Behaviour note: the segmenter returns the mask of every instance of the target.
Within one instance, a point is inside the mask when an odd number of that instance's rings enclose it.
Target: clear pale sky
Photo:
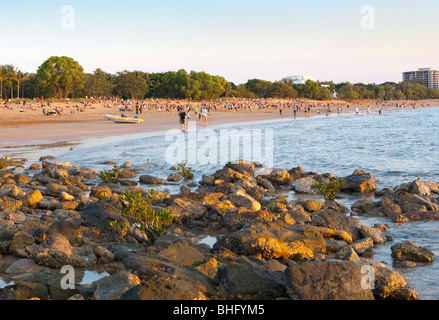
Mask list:
[[[147,72],[158,72],[182,69],[200,71],[222,76],[237,84],[256,78],[274,81],[289,75],[309,75],[320,81],[378,83],[389,81],[401,82],[401,72],[424,67],[439,69],[439,0],[388,0],[384,1],[334,0],[288,0],[223,0],[219,1],[199,0],[126,0],[122,1],[100,0],[20,0],[10,1],[0,0],[0,27],[1,33],[0,64],[12,64],[27,72],[34,72],[48,57],[65,55],[76,59],[88,73],[98,68],[111,73],[126,70],[139,70]],[[74,29],[62,28],[67,14],[60,11],[66,4],[74,8]],[[374,8],[374,29],[363,29],[362,24],[368,16],[361,11],[364,5]]]

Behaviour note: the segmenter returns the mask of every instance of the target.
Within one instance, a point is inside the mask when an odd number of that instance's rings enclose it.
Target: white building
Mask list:
[[[439,89],[439,71],[435,70],[431,70],[431,68],[421,68],[417,70],[419,71],[413,71],[403,72],[403,81],[415,80],[417,79],[422,80],[423,84],[428,88],[432,88]]]
[[[299,75],[295,75],[293,76],[289,76],[282,79],[283,80],[292,80],[293,84],[305,84],[307,80],[312,80],[310,81],[318,82],[316,79],[310,76]]]

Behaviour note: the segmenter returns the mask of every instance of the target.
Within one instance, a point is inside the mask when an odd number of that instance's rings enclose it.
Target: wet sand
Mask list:
[[[70,113],[70,109],[65,109],[62,116],[57,115],[47,116],[43,115],[41,107],[37,107],[26,109],[19,105],[10,104],[11,109],[0,108],[0,148],[4,148],[31,145],[51,144],[59,142],[70,142],[85,139],[90,139],[110,137],[141,133],[162,131],[181,128],[177,112],[169,113],[163,110],[144,110],[140,117],[144,119],[143,123],[135,124],[115,123],[104,118],[104,114],[120,115],[120,112],[116,106],[107,107],[100,103],[94,103],[83,112]],[[293,109],[283,107],[281,115],[277,107],[271,107],[266,109],[240,110],[212,110],[208,118],[208,126],[287,119],[293,119]],[[392,104],[392,100],[384,105],[378,105],[374,102],[364,102],[356,104],[338,101],[330,101],[331,116],[337,116],[337,103],[343,103],[343,114],[353,114],[358,106],[360,115],[365,113],[369,105],[372,113],[381,108],[392,110],[396,109]],[[321,106],[312,108],[309,116],[325,116],[324,102],[319,102]],[[296,119],[306,117],[303,109],[297,112]],[[191,120],[197,120],[197,126],[202,127],[198,120],[198,116],[191,112]],[[135,116],[134,112],[124,112],[128,116]],[[424,103],[417,101],[418,106]],[[346,104],[350,104],[350,108],[346,108]],[[273,100],[274,104],[280,100]]]

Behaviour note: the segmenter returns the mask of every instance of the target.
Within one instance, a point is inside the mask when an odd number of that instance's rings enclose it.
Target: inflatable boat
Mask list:
[[[109,115],[105,115],[104,117],[107,119],[117,123],[142,123],[143,121],[143,119],[136,117],[128,117]]]

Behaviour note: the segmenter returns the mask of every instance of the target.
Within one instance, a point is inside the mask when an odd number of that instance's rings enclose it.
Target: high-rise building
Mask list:
[[[439,71],[437,70],[431,70],[431,68],[419,68],[418,71],[413,71],[403,72],[403,81],[415,80],[420,79],[418,80],[422,80],[423,84],[428,88],[432,88],[439,89]]]

